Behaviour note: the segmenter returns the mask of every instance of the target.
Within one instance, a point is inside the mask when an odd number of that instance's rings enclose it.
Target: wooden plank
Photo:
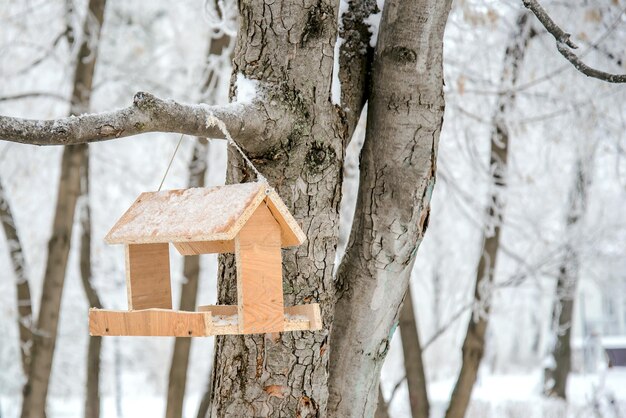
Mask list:
[[[238,314],[238,307],[235,305],[205,305],[201,306],[198,306],[198,312],[211,312],[213,316],[230,316]]]
[[[283,332],[295,331],[312,331],[321,329],[322,325],[319,304],[311,304],[289,307],[285,308]],[[215,335],[237,335],[242,333],[239,331],[238,312],[238,307],[229,305],[208,305],[204,306],[199,306],[198,310],[202,312],[211,312],[212,316],[212,333]]]
[[[237,275],[239,330],[242,334],[279,332],[284,329],[284,316],[282,278],[281,233],[279,225],[266,205],[262,203],[252,215],[247,223],[241,230],[235,240]]]
[[[166,242],[157,244],[132,244],[126,245],[126,273],[129,310],[139,310],[151,308],[172,309],[172,304],[169,255],[169,246]]]
[[[306,240],[306,236],[283,202],[275,191],[272,189],[266,198],[265,201],[272,214],[281,227],[281,243],[282,247],[299,246]]]
[[[267,184],[256,182],[204,188],[194,188],[142,193],[108,233],[104,241],[111,244],[186,242],[232,240],[240,229],[246,222],[266,195]]]
[[[181,255],[187,256],[192,255],[220,253],[234,253],[234,240],[229,241],[199,242],[198,241],[188,242],[177,242],[173,243],[174,247],[178,250]]]
[[[212,335],[211,324],[211,312],[188,312],[159,309],[152,309],[132,311],[117,311],[94,309],[89,310],[89,328],[91,336],[161,336],[192,337]]]
[[[322,329],[323,325],[320,308],[319,304],[315,303],[310,304],[300,305],[284,308],[286,317],[291,320],[295,320],[299,317],[306,317],[308,320],[310,325],[309,330],[313,331]]]

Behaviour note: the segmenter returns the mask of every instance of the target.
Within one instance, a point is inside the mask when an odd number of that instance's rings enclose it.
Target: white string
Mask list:
[[[163,185],[167,175],[173,162],[175,156],[181,144],[184,134],[181,134],[180,138],[178,142],[172,155],[168,165],[163,176],[157,191],[160,191]]]
[[[237,143],[233,139],[226,127],[225,123],[211,112],[208,113],[206,124],[207,128],[212,127],[217,127],[224,135],[228,143],[234,147],[254,172],[256,174],[258,181],[264,182],[269,184],[267,180],[258,170]]]

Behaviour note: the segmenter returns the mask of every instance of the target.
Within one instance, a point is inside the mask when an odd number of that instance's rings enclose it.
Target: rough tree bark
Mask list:
[[[183,414],[183,409],[188,367],[192,338],[176,338],[172,355],[168,384],[166,412],[166,418],[181,418]],[[183,274],[186,279],[181,289],[180,310],[194,311],[195,309],[200,269],[200,256],[187,256],[184,260]],[[189,187],[204,187],[209,157],[208,155],[209,149],[207,139],[196,137],[192,158],[189,165],[189,178],[188,183]],[[231,40],[230,36],[223,34],[215,39],[211,38],[209,42],[208,56],[219,56],[228,52]],[[216,101],[214,91],[206,91],[212,87],[220,84],[220,75],[210,70],[207,75],[207,79],[201,93],[207,103],[212,103]]]
[[[422,355],[422,348],[419,337],[418,327],[413,306],[413,301],[410,283],[400,312],[399,325],[404,357],[404,366],[405,370],[410,402],[412,418],[429,418],[429,404],[426,379]]]
[[[9,202],[0,180],[0,222],[3,228],[9,251],[10,259],[15,277],[17,309],[18,311],[17,322],[19,333],[19,342],[22,370],[25,376],[29,376],[29,369],[31,358],[32,334],[32,302],[30,290],[29,279],[26,270],[26,265],[23,248],[17,229],[17,225],[13,216]]]
[[[361,155],[361,170],[357,205],[350,239],[345,257],[338,271],[338,298],[332,332],[328,415],[334,417],[352,417],[373,416],[377,402],[379,373],[398,319],[399,308],[407,289],[416,251],[428,224],[430,198],[435,180],[436,153],[444,109],[442,60],[443,34],[451,2],[417,1],[387,1],[383,11],[373,63],[366,136]]]
[[[335,43],[337,2],[325,0],[288,1],[268,3],[249,0],[239,2],[241,24],[234,59],[234,72],[258,81],[265,103],[284,108],[291,118],[290,129],[284,134],[268,129],[254,147],[243,144],[245,150],[281,196],[307,234],[308,239],[300,248],[283,251],[283,268],[285,304],[290,305],[318,301],[321,305],[324,327],[322,331],[259,336],[230,336],[217,338],[211,391],[212,397],[210,417],[271,416],[292,416],[305,417],[324,416],[327,402],[328,328],[331,322],[334,291],[332,272],[337,240],[342,164],[347,137],[344,112],[331,104],[331,83],[333,67],[333,47]],[[236,303],[236,288],[233,257],[221,257],[218,303],[229,304]],[[251,179],[251,174],[231,151],[227,179],[231,183]]]
[[[571,353],[570,340],[573,321],[574,303],[579,275],[579,258],[575,238],[581,219],[584,215],[587,203],[590,167],[583,164],[583,160],[579,158],[576,163],[573,185],[570,191],[566,224],[566,242],[564,248],[564,255],[559,269],[553,305],[551,333],[554,340],[551,350],[551,358],[544,372],[544,392],[546,396],[566,399],[567,380],[571,369]]]
[[[58,326],[59,313],[77,200],[80,193],[81,174],[86,158],[87,144],[64,147],[62,159],[57,201],[53,224],[53,230],[48,246],[48,254],[39,313],[36,329],[33,334],[33,348],[30,372],[24,391],[22,410],[22,418],[32,418],[45,416],[46,401]],[[76,62],[70,114],[80,114],[87,111],[92,88],[93,77],[96,61],[98,44],[106,0],[89,0],[88,13],[94,18],[85,20],[83,38]]]
[[[501,89],[504,93],[499,96],[496,103],[496,109],[492,122],[490,163],[493,184],[487,211],[487,221],[490,225],[484,235],[480,261],[477,269],[474,296],[477,307],[470,318],[462,350],[462,365],[446,413],[446,418],[461,418],[465,416],[484,351],[485,338],[491,301],[491,290],[494,279],[494,273],[497,260],[503,213],[505,204],[502,198],[508,157],[509,133],[505,118],[514,105],[516,94],[514,89],[529,41],[534,34],[526,11],[518,15],[516,27],[509,37],[505,53],[501,81]]]

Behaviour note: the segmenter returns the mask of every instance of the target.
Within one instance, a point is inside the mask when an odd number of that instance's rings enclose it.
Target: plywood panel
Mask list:
[[[300,305],[288,307],[285,307],[285,315],[287,319],[293,321],[297,320],[301,317],[303,318],[307,318],[309,322],[309,330],[313,331],[322,329],[322,325],[323,326],[319,304],[315,303],[311,303],[313,304]]]
[[[263,200],[281,226],[282,242],[283,247],[298,245],[305,241],[306,237],[302,230],[276,192],[266,182],[257,182],[205,188],[195,188],[142,193],[108,233],[104,240],[110,244],[171,243],[192,243],[191,247],[177,246],[181,252],[190,250],[194,254],[214,252],[234,252],[232,246],[210,248],[210,250],[193,250],[194,244],[200,242],[232,241]]]
[[[211,335],[211,312],[188,312],[159,309],[154,309],[131,311],[117,311],[94,309],[89,310],[89,325],[90,335],[97,336],[160,336],[193,337]]]
[[[153,308],[172,309],[172,304],[169,255],[169,247],[167,243],[161,244],[131,244],[126,246],[126,267],[129,310],[139,310]]]
[[[239,332],[244,334],[279,332],[284,329],[284,317],[282,279],[281,234],[279,225],[265,204],[261,203],[236,238],[236,257],[237,271]]]
[[[110,244],[177,242],[202,241],[231,240],[264,198],[267,184],[257,182],[205,188],[194,188],[142,193],[104,238]]]
[[[272,189],[265,200],[265,201],[271,212],[281,227],[281,235],[282,247],[299,246],[306,240],[306,236],[276,192]]]
[[[213,316],[230,316],[238,314],[238,307],[235,305],[205,305],[197,307],[198,311],[203,312],[211,312]]]
[[[322,329],[322,324],[319,306],[318,304],[311,304],[289,307],[285,308],[283,327],[283,331],[312,331]],[[211,312],[212,316],[212,334],[217,335],[233,335],[242,334],[239,330],[238,311],[238,306],[220,305],[208,305],[204,306],[199,306],[198,310],[202,312]]]
[[[200,242],[179,242],[173,244],[180,254],[185,256],[192,255],[219,253],[234,253],[234,240],[229,241]]]

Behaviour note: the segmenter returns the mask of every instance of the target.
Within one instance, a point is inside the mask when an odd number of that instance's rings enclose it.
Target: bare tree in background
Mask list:
[[[80,210],[79,214],[81,233],[79,257],[81,281],[90,307],[102,309],[103,305],[96,289],[92,283],[91,238],[91,214],[89,188],[89,147],[85,146],[83,152],[83,157],[81,177],[81,194],[79,198]],[[84,418],[100,418],[100,362],[102,343],[102,338],[98,336],[90,336],[87,351],[87,373]]]
[[[183,414],[183,409],[188,366],[192,340],[191,338],[176,338],[173,351],[168,382],[168,387],[166,413],[166,418],[181,418]],[[200,269],[200,256],[186,256],[184,260],[183,274],[185,281],[182,285],[179,310],[184,311],[195,311]],[[204,187],[208,161],[208,143],[206,139],[196,137],[192,157],[189,166],[189,187]]]
[[[495,270],[500,242],[503,212],[505,207],[502,195],[504,191],[510,137],[505,117],[513,108],[516,96],[515,87],[527,48],[528,43],[534,33],[527,11],[518,16],[514,31],[510,34],[505,53],[501,81],[503,93],[498,97],[492,123],[490,163],[493,184],[487,211],[488,230],[483,238],[481,256],[477,270],[474,294],[476,307],[470,318],[462,350],[462,363],[458,378],[453,390],[445,418],[461,418],[465,416],[477,376],[478,370],[484,353],[485,339],[489,316]]]
[[[33,336],[33,346],[30,372],[24,390],[22,409],[22,418],[39,418],[45,415],[46,401],[58,326],[61,300],[69,252],[75,211],[78,198],[81,193],[81,178],[85,178],[85,165],[88,158],[87,144],[64,147],[61,165],[61,172],[52,233],[48,247],[48,255],[38,319]],[[82,39],[76,62],[70,112],[73,116],[88,111],[96,61],[98,44],[106,0],[89,0],[88,15],[84,23]]]
[[[32,337],[32,303],[29,280],[26,270],[26,264],[23,247],[22,243],[19,236],[15,219],[13,215],[9,201],[1,181],[0,182],[0,222],[3,228],[9,251],[10,259],[15,277],[17,310],[18,311],[17,322],[19,333],[19,346],[22,366],[22,370],[25,376],[29,375],[31,357]]]
[[[176,338],[173,351],[169,375],[166,414],[166,418],[182,418],[183,410],[187,375],[192,339],[188,338]],[[200,272],[200,256],[186,256],[184,260],[183,275],[185,279],[181,289],[180,304],[180,310],[186,310],[191,311],[195,310]],[[209,147],[206,138],[196,137],[192,157],[189,164],[189,174],[188,187],[204,187],[209,159]],[[209,65],[206,76],[206,80],[201,90],[201,96],[206,103],[214,104],[218,101],[217,88],[222,82],[220,72],[220,66]],[[210,36],[208,52],[208,62],[217,59],[229,59],[232,49],[231,45],[232,37],[225,33],[217,33],[218,37]]]
[[[410,283],[400,313],[399,326],[404,358],[404,365],[409,396],[412,418],[429,418],[429,404],[426,377],[424,368],[422,347],[419,336],[419,329],[413,306],[413,299],[411,291]]]
[[[581,224],[587,204],[590,175],[592,168],[593,153],[590,155],[579,157],[575,163],[574,180],[570,191],[565,230],[566,228],[563,260],[559,268],[552,311],[551,338],[552,346],[549,354],[548,365],[544,371],[544,395],[566,399],[567,380],[571,369],[571,334],[574,310],[574,303],[579,277],[579,267],[580,263],[577,245],[575,236],[580,236]]]

